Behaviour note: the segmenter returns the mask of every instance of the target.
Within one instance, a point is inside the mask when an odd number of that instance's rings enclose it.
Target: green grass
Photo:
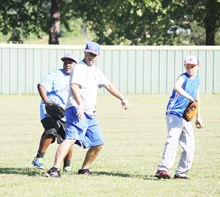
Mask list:
[[[1,114],[0,119],[0,148],[1,152],[0,157],[0,196],[7,197],[54,197],[61,196],[106,197],[143,197],[141,196],[166,197],[174,196],[183,197],[212,197],[220,196],[220,189],[219,185],[220,181],[220,131],[220,95],[201,95],[202,103],[201,111],[205,126],[205,128],[200,130],[195,128],[196,150],[194,162],[189,175],[190,180],[157,180],[154,176],[157,166],[160,161],[167,133],[165,119],[165,109],[169,95],[127,95],[131,105],[130,109],[126,111],[122,110],[119,101],[110,95],[98,96],[97,109],[97,117],[99,121],[105,141],[105,145],[100,154],[93,164],[91,170],[95,174],[92,177],[80,176],[75,173],[80,168],[85,155],[86,151],[76,146],[72,160],[74,175],[62,174],[61,179],[47,178],[41,176],[53,165],[55,153],[57,148],[57,144],[52,144],[49,148],[45,156],[45,163],[46,169],[42,171],[33,168],[31,162],[36,154],[40,137],[42,133],[43,129],[39,119],[39,106],[40,98],[38,95],[32,96],[0,95],[0,110]],[[170,172],[173,176],[177,165],[181,149],[179,148],[175,163]]]

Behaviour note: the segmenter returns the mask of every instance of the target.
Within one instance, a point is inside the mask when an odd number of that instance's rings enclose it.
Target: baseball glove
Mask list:
[[[58,120],[62,119],[64,116],[64,109],[60,106],[57,104],[53,102],[49,102],[45,104],[45,108],[48,115],[52,120],[56,122]]]
[[[196,100],[189,102],[187,106],[186,107],[185,111],[184,109],[183,117],[186,121],[190,121],[195,117],[198,112],[198,101]]]

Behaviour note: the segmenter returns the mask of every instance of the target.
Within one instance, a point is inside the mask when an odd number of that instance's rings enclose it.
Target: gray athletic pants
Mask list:
[[[178,143],[183,149],[180,158],[177,170],[176,171],[176,175],[183,176],[181,177],[186,177],[192,165],[194,157],[195,147],[194,133],[193,132],[192,123],[190,122],[185,121],[184,119],[174,115],[167,115],[166,118],[168,133],[164,150],[162,157],[161,164],[158,165],[158,170],[162,170],[168,172],[170,168],[174,165],[176,155],[178,148]]]

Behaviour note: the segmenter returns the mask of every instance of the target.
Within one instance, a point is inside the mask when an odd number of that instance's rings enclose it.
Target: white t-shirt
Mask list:
[[[80,93],[83,103],[85,113],[90,114],[88,115],[93,115],[94,109],[96,105],[96,103],[98,88],[105,87],[110,84],[110,82],[103,73],[100,69],[94,66],[89,66],[83,61],[81,61],[77,64],[76,64],[72,70],[70,77],[70,85],[74,83],[77,84],[81,86]],[[78,107],[78,105],[74,99],[71,90],[70,89],[66,108],[70,108],[68,107],[74,106]]]

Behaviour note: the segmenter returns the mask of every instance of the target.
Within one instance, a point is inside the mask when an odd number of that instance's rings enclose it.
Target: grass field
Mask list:
[[[39,106],[40,98],[38,95],[32,96],[0,95],[0,110],[1,114],[0,119],[0,148],[1,152],[0,157],[0,196],[7,197],[55,197],[59,196],[106,197],[169,197],[173,196],[184,197],[212,197],[220,196],[220,95],[201,95],[202,103],[201,113],[205,125],[204,129],[199,130],[195,128],[196,150],[194,162],[189,175],[190,180],[157,180],[154,176],[161,157],[167,133],[164,114],[166,105],[169,95],[127,95],[131,105],[130,110],[126,111],[121,109],[120,102],[112,96],[106,95],[98,97],[97,110],[97,115],[103,134],[105,141],[105,146],[98,157],[93,164],[91,170],[95,176],[90,177],[77,175],[76,172],[81,166],[86,151],[76,146],[72,160],[74,175],[62,174],[61,179],[49,178],[41,177],[53,164],[55,153],[57,148],[57,144],[52,144],[49,148],[45,156],[45,163],[46,169],[42,171],[32,167],[31,162],[35,156],[37,151],[39,140],[43,130],[39,120]],[[175,164],[170,172],[173,177],[177,165],[181,149],[179,148]]]

